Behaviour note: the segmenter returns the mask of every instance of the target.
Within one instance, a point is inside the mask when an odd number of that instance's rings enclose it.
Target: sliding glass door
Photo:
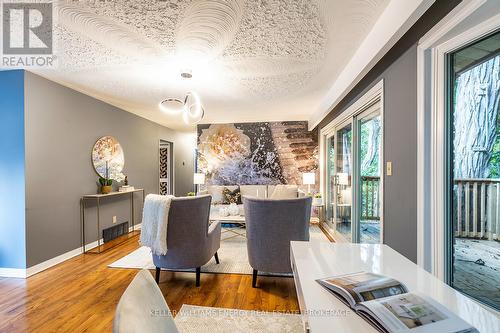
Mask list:
[[[350,120],[341,126],[336,132],[336,138],[337,146],[335,163],[336,161],[335,193],[336,191],[336,231],[344,237],[347,241],[352,241],[352,225],[351,221],[352,213],[352,186],[351,182],[352,172],[352,149],[351,151],[353,134],[352,127],[352,123]]]
[[[355,115],[333,126],[323,137],[324,165],[325,170],[323,184],[326,196],[326,210],[327,222],[334,231],[339,240],[357,243],[381,243],[381,207],[382,203],[381,188],[381,174],[382,122],[380,101],[377,101],[363,108]]]
[[[329,224],[330,228],[335,228],[336,202],[336,191],[335,160],[335,136],[331,133],[325,137],[326,141],[326,149],[325,153],[326,159],[325,189],[326,222]]]
[[[358,206],[359,218],[358,228],[355,233],[358,242],[363,243],[381,243],[380,207],[381,199],[381,157],[382,133],[380,108],[378,102],[358,117],[357,116],[358,131],[357,150],[358,162],[357,183],[356,181],[358,199],[356,202]]]
[[[500,33],[497,32],[449,55],[448,126],[449,157],[447,162],[448,182],[448,195],[447,199],[448,225],[446,237],[447,259],[447,280],[453,287],[470,296],[497,309],[500,309],[500,123]]]

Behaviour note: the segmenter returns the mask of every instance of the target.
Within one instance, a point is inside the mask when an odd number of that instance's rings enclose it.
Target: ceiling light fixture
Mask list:
[[[184,102],[181,100],[177,98],[167,98],[159,103],[159,106],[161,110],[169,114],[174,114],[172,115],[180,114],[184,109]]]
[[[183,101],[177,98],[168,98],[160,102],[159,106],[161,110],[167,113],[175,115],[182,113],[182,117],[184,122],[188,125],[196,124],[202,120],[205,112],[203,106],[199,97],[197,93],[192,91],[187,93]]]

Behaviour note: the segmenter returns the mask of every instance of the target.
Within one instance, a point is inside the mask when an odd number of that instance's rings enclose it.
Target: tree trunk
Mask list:
[[[456,80],[454,119],[454,178],[488,178],[490,173],[489,164],[497,134],[496,132],[499,107],[500,87],[500,55],[459,75]]]
[[[379,153],[380,127],[380,119],[377,117],[370,120],[363,125],[368,126],[368,131],[367,146],[361,148],[367,150],[365,155],[361,164],[361,175],[365,175],[369,170],[370,167]],[[378,159],[379,164],[381,159]],[[379,170],[378,166],[376,170]]]

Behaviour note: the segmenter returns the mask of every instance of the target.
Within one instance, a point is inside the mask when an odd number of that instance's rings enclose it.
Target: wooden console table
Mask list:
[[[111,197],[129,195],[130,199],[131,218],[132,226],[132,231],[129,230],[128,234],[135,232],[135,222],[134,199],[134,194],[138,192],[142,192],[143,203],[145,198],[145,193],[144,189],[133,189],[135,190],[120,192],[112,192],[108,194],[91,194],[82,196],[80,202],[80,214],[82,229],[82,243],[83,253],[100,253],[106,251],[101,249],[100,221],[100,208],[101,200]],[[85,233],[85,202],[88,200],[92,200],[96,202],[97,216],[97,251],[92,251],[93,248],[87,251],[85,247],[86,247]],[[122,242],[114,244],[115,246]]]

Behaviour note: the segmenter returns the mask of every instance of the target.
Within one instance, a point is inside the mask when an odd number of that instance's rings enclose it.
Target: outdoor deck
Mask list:
[[[455,250],[454,273],[453,278],[455,287],[464,293],[472,296],[492,306],[500,309],[500,242],[496,241],[475,239],[456,238]]]
[[[455,251],[456,255],[454,265],[453,285],[460,291],[496,308],[500,308],[500,241],[478,239],[456,238]],[[360,227],[364,230],[361,234],[361,243],[379,243],[379,224],[362,222]],[[350,223],[340,223],[337,230],[341,232],[344,236],[350,238]]]
[[[368,243],[373,244],[380,243],[380,227],[379,223],[375,223],[372,221],[367,222],[363,221],[361,223],[361,243]],[[337,225],[337,229],[345,238],[351,239],[351,223],[338,223]]]
[[[455,209],[454,214],[454,233],[455,239],[454,250],[453,285],[456,289],[498,309],[500,308],[500,179],[456,179],[454,190]],[[363,177],[363,183],[361,195],[361,243],[380,243],[380,225],[377,221],[380,217],[379,204],[379,177]],[[336,227],[338,232],[351,241],[350,204],[338,208],[337,214],[338,220]]]

